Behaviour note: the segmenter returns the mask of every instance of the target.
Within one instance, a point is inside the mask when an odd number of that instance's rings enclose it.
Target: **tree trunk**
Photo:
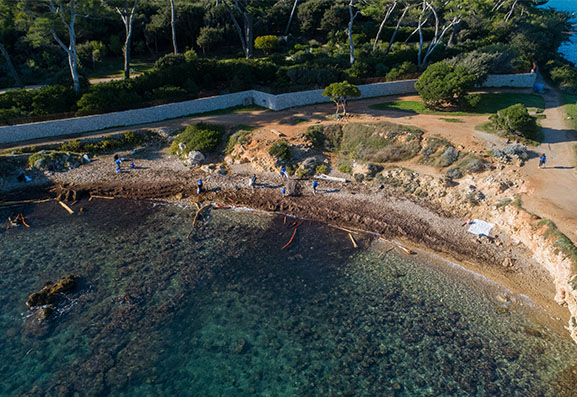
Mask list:
[[[373,44],[373,51],[375,51],[381,34],[386,22],[391,14],[394,10],[397,4],[396,0],[395,1],[392,5],[388,7],[384,17],[380,25]]]
[[[65,23],[63,15],[62,20],[67,28],[69,35],[69,46],[66,46],[53,29],[51,29],[51,33],[56,41],[66,53],[67,55],[70,70],[73,83],[73,88],[75,92],[80,92],[80,85],[78,71],[77,72],[78,64],[78,59],[76,49],[76,42],[75,25],[76,13],[72,4],[71,11],[71,19],[69,23]]]
[[[423,18],[425,12],[425,8],[423,8],[423,11],[420,16],[417,29],[418,29],[419,39],[418,60],[418,66],[421,66],[422,51],[423,45],[423,37],[422,26],[423,22],[422,21],[422,16]]]
[[[70,35],[70,44],[68,54],[69,63],[73,82],[74,91],[79,93],[80,89],[80,84],[78,70],[78,58],[76,48],[76,36],[73,28]],[[73,23],[75,22],[71,22],[72,27],[74,26]]]
[[[230,8],[228,6],[226,2],[222,3],[228,8],[229,14],[234,25],[240,40],[243,51],[243,52],[248,59],[248,51],[247,44],[245,38],[245,32],[240,26],[234,14],[234,11]]]
[[[293,4],[293,5],[289,19],[284,33],[285,36],[288,35],[289,29],[293,19],[299,0],[295,0]]]
[[[126,79],[130,79],[130,64],[131,50],[130,46],[131,42],[132,32],[127,26],[126,28],[126,35],[124,49],[124,78]]]
[[[129,0],[125,0],[125,5],[123,10],[117,8],[117,11],[120,15],[125,27],[125,34],[124,57],[124,78],[129,80],[130,76],[131,45],[131,41],[133,32],[133,23],[135,10],[138,4],[139,0],[134,0],[132,7],[129,12],[128,1]]]
[[[253,32],[254,16],[245,11],[243,14],[245,35],[246,51],[245,53],[246,59],[252,58],[253,54],[254,43]]]
[[[358,14],[359,10],[354,13],[353,14],[354,0],[350,0],[349,5],[349,12],[350,18],[348,26],[348,34],[350,53],[350,65],[353,66],[355,62],[354,49],[354,44],[352,36],[353,24],[354,20]]]
[[[175,55],[178,54],[178,50],[176,38],[176,18],[175,5],[174,0],[170,0],[171,10],[171,22],[172,38],[173,50]]]
[[[0,51],[4,57],[8,67],[10,74],[15,82],[16,86],[22,88],[24,87],[22,82],[19,76],[14,67],[10,57],[7,51],[4,46],[0,43]]]
[[[403,10],[403,11],[397,23],[395,30],[392,35],[385,53],[386,56],[389,52],[393,44],[397,34],[400,27],[400,25],[406,14],[410,8],[410,5],[407,5]]]

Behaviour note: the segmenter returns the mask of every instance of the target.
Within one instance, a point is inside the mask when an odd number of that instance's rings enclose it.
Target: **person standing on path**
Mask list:
[[[197,185],[197,194],[201,194],[201,192],[203,188],[203,182],[202,180],[198,180]]]
[[[287,171],[286,167],[282,167],[280,171],[281,175],[281,179],[284,178],[286,178],[288,180],[290,179],[289,175]]]
[[[542,168],[546,163],[546,159],[547,161],[546,156],[544,152],[539,159],[539,168]]]
[[[250,178],[249,181],[249,187],[252,187],[254,190],[256,183],[256,175],[253,174]]]
[[[286,194],[286,189],[284,186],[281,190],[282,197],[283,196],[287,195]]]
[[[317,188],[319,184],[317,184],[319,183],[315,180],[314,179],[312,183],[313,195],[316,195],[317,191]]]

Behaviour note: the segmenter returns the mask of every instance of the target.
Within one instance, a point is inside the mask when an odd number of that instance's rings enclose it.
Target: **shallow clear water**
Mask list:
[[[186,239],[195,209],[141,202],[103,200],[76,204],[86,210],[71,216],[54,202],[26,208],[24,214],[31,228],[20,227],[0,232],[0,380],[0,395],[83,395],[160,396],[193,395],[213,396],[392,395],[560,395],[571,395],[570,386],[558,375],[577,362],[577,346],[566,336],[537,323],[530,302],[468,272],[422,254],[415,257],[400,256],[386,246],[358,236],[362,249],[353,249],[346,232],[307,222],[300,226],[292,243],[285,251],[280,249],[292,236],[291,220],[278,216],[215,209],[201,219],[190,239]],[[70,274],[82,275],[81,290],[61,300],[56,316],[42,324],[25,305],[27,296],[49,282]],[[506,293],[511,301],[504,303],[495,298]],[[10,215],[10,210],[0,210],[0,220]]]

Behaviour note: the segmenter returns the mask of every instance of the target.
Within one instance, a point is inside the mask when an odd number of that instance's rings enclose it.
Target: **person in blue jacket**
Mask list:
[[[315,196],[317,192],[317,188],[319,184],[318,183],[316,180],[313,180],[312,185],[313,193]]]
[[[541,167],[544,166],[547,160],[546,157],[545,153],[544,153],[540,156],[539,163],[539,168],[543,168]]]
[[[200,194],[203,188],[203,182],[202,180],[198,180],[197,185],[197,194]]]

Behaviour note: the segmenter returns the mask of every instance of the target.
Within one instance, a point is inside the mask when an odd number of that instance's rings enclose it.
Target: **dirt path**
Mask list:
[[[521,170],[520,175],[526,179],[528,188],[527,193],[521,197],[523,206],[530,211],[554,221],[560,230],[570,238],[573,242],[577,242],[577,210],[576,206],[577,188],[577,174],[575,168],[576,155],[574,147],[577,142],[577,133],[567,128],[559,92],[548,86],[544,97],[546,104],[545,114],[547,118],[541,121],[544,134],[544,143],[536,150],[547,155],[547,165],[541,169],[538,168],[539,158],[538,154]]]

